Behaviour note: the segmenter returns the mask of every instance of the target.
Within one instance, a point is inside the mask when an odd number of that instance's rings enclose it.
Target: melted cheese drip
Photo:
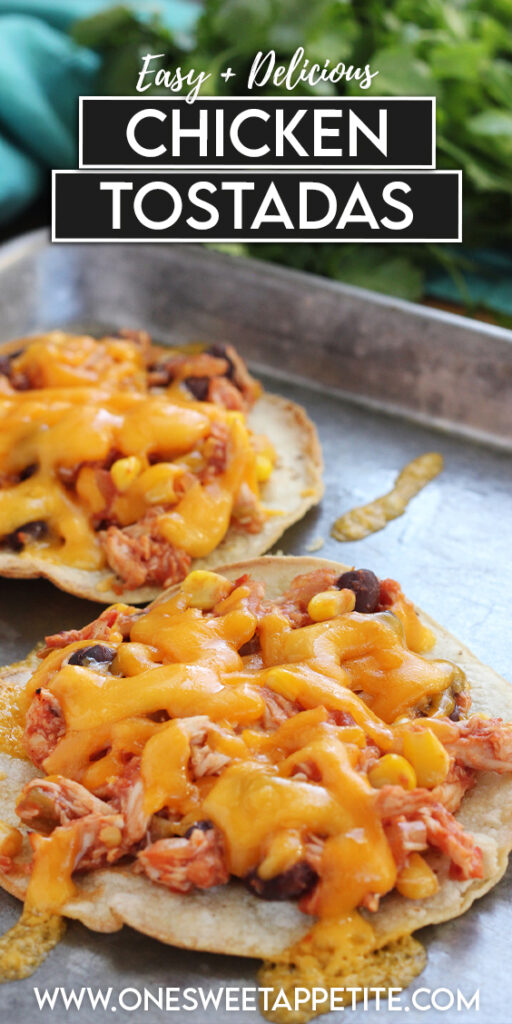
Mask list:
[[[271,989],[274,995],[274,1003],[259,1002],[263,1016],[277,1024],[306,1024],[313,1017],[328,1012],[329,1004],[324,995],[325,990],[337,989],[336,1009],[342,1006],[351,1007],[353,996],[350,988],[359,989],[354,994],[355,1001],[361,1001],[365,990],[380,988],[381,994],[389,988],[405,988],[426,966],[426,953],[420,943],[409,935],[400,937],[377,949],[372,927],[359,913],[351,913],[338,921],[326,920],[317,922],[303,939],[286,951],[274,962],[264,963],[257,977],[261,986]],[[295,1000],[300,992],[300,999],[296,1008]]]
[[[129,752],[140,755],[145,808],[151,815],[164,808],[179,816],[185,829],[193,820],[210,819],[224,835],[229,870],[242,878],[266,859],[283,857],[292,848],[301,850],[309,835],[325,836],[320,875],[311,912],[321,918],[346,917],[370,894],[384,894],[395,886],[396,868],[382,825],[374,808],[373,791],[366,775],[357,768],[360,751],[370,740],[383,752],[401,748],[404,725],[394,728],[393,721],[424,698],[448,688],[457,669],[449,663],[425,659],[408,648],[404,629],[388,611],[370,616],[347,612],[330,621],[294,629],[277,609],[260,617],[261,656],[242,658],[239,651],[253,635],[258,619],[250,609],[250,588],[242,583],[221,601],[214,616],[188,606],[187,587],[157,603],[131,625],[127,659],[132,675],[119,676],[68,663],[68,655],[86,640],[48,654],[27,686],[27,699],[41,684],[59,699],[68,730],[44,763],[45,772],[76,780],[95,791],[120,774]],[[33,836],[34,866],[29,887],[29,902],[42,909],[55,910],[73,894],[72,875],[78,852],[73,825],[56,829],[49,837]],[[216,776],[190,775],[190,718],[206,723],[209,749],[232,759]],[[277,728],[261,725],[268,692],[298,703],[297,712]],[[356,724],[337,726],[329,717],[329,712],[349,712]],[[303,763],[315,766],[314,781],[293,774]],[[419,629],[411,629],[417,614],[407,606],[408,632],[421,641]],[[120,643],[114,624],[109,643]],[[161,711],[166,711],[171,721],[161,721]],[[364,681],[365,700],[357,695]]]
[[[19,921],[0,938],[0,982],[23,979],[32,975],[63,936],[66,928],[65,920],[58,915],[33,908],[26,905]]]
[[[360,540],[375,532],[382,530],[386,524],[404,513],[410,501],[433,479],[443,470],[443,457],[437,453],[427,453],[410,462],[400,473],[392,490],[383,496],[363,506],[357,507],[339,517],[332,527],[331,534],[335,539],[342,542]]]
[[[233,413],[213,404],[192,401],[176,383],[164,393],[149,393],[141,355],[136,345],[116,339],[97,340],[55,333],[33,340],[12,363],[15,375],[25,375],[34,386],[27,390],[4,390],[0,395],[0,539],[37,520],[49,526],[48,535],[35,540],[28,537],[19,558],[37,556],[85,570],[99,570],[106,564],[105,554],[95,528],[105,512],[122,528],[137,522],[157,505],[160,509],[156,528],[167,540],[195,558],[206,556],[219,545],[229,526],[234,502],[243,482],[251,491],[259,508],[259,484],[256,470],[257,448],[262,445],[272,465],[275,457],[269,441],[252,437],[240,412]],[[227,467],[204,485],[192,475],[206,466],[203,445],[216,425],[227,432]],[[108,476],[98,480],[96,466],[109,465],[113,458],[134,457],[140,461],[140,471],[119,494]],[[190,487],[177,496],[172,483],[186,473]],[[59,472],[72,473],[81,467],[74,485],[66,487]],[[114,491],[109,508],[103,488],[110,487]],[[155,462],[163,471],[155,487]],[[29,466],[33,472],[25,479],[18,478]]]

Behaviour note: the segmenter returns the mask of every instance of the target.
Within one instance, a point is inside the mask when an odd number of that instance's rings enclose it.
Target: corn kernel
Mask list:
[[[110,471],[113,482],[117,490],[122,493],[126,491],[141,473],[142,467],[141,461],[137,456],[134,455],[116,460],[111,467]]]
[[[206,464],[203,453],[198,450],[194,450],[185,455],[180,456],[179,464],[178,464],[182,471],[190,470],[193,473],[197,475],[204,469]]]
[[[414,852],[409,855],[407,864],[397,876],[396,887],[399,893],[409,899],[425,899],[435,894],[439,887],[437,877],[420,853]]]
[[[155,663],[151,658],[148,650],[144,644],[133,642],[124,642],[118,647],[116,656],[113,661],[111,667],[111,673],[123,676],[130,676],[137,675],[150,668],[154,667]]]
[[[231,582],[216,573],[204,570],[197,570],[190,573],[183,583],[181,589],[186,598],[188,606],[206,611],[211,609],[231,592],[233,586]]]
[[[21,850],[23,839],[21,832],[15,828],[0,820],[0,856],[15,857]]]
[[[170,504],[177,502],[177,496],[175,488],[176,480],[183,472],[182,468],[176,464],[162,462],[152,465],[143,472],[138,481],[138,490],[143,494],[145,501],[149,504]]]
[[[236,410],[226,410],[225,415],[226,421],[230,424],[241,423],[239,424],[245,425],[245,416],[243,412]]]
[[[308,605],[308,613],[311,619],[316,622],[320,622],[333,618],[338,615],[348,612],[353,611],[355,606],[355,595],[353,591],[349,590],[338,590],[335,589],[321,592],[313,596]]]
[[[99,833],[99,839],[106,846],[111,849],[120,846],[122,841],[122,835],[121,831],[118,827],[107,825],[102,828]]]
[[[258,482],[262,483],[268,480],[273,470],[273,465],[271,461],[267,456],[258,454],[256,458],[256,475]]]
[[[415,769],[418,785],[422,787],[431,788],[441,784],[445,781],[450,765],[450,757],[438,737],[429,728],[421,731],[405,733],[403,739],[403,754]]]
[[[410,762],[400,755],[392,753],[388,753],[381,757],[371,768],[368,774],[369,781],[373,787],[380,788],[386,785],[398,785],[406,789],[410,790],[415,788],[417,784],[416,773]]]

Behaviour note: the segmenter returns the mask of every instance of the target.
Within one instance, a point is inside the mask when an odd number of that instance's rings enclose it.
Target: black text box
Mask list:
[[[392,98],[371,97],[317,98],[281,97],[201,98],[192,103],[180,98],[82,97],[80,114],[80,167],[128,168],[139,167],[302,167],[431,168],[435,166],[435,99],[431,97]],[[179,135],[190,130],[202,132],[201,138]],[[242,118],[234,138],[230,133],[238,118]],[[291,125],[290,136],[283,135],[282,127]],[[361,122],[374,137],[365,134]],[[126,138],[129,127],[132,144]],[[324,151],[315,156],[319,147]],[[293,118],[299,119],[293,128]]]
[[[306,172],[301,174],[289,172],[260,173],[234,172],[118,173],[79,171],[55,171],[53,181],[53,241],[365,241],[452,242],[461,240],[461,171],[402,172]]]

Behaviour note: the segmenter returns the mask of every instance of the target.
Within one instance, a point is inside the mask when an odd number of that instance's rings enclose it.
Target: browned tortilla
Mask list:
[[[63,913],[97,931],[115,931],[125,924],[174,946],[220,953],[273,958],[302,937],[310,928],[313,920],[299,911],[293,903],[260,901],[235,881],[215,889],[183,895],[173,893],[124,867],[99,870],[77,877],[77,896],[63,907]],[[484,855],[484,879],[457,881],[448,878],[440,857],[440,891],[427,900],[410,901],[395,893],[384,899],[377,913],[369,916],[381,945],[421,927],[457,917],[501,879],[507,864],[508,853],[512,846],[512,777],[481,773],[474,789],[467,795],[457,816],[467,830],[475,835]],[[473,709],[512,720],[512,687],[431,618],[421,612],[421,619],[433,630],[437,642],[429,657],[453,659],[465,672],[472,689]],[[340,574],[347,566],[315,558],[264,557],[220,567],[218,571],[233,579],[246,572],[266,583],[269,598],[280,596],[297,574],[324,567],[334,567]],[[0,753],[0,771],[7,775],[0,785],[0,818],[19,825],[14,810],[16,797],[24,783],[38,772],[30,764]],[[21,687],[33,670],[29,662],[3,670],[0,680],[11,681],[17,676]],[[0,873],[0,884],[21,899],[28,882]]]

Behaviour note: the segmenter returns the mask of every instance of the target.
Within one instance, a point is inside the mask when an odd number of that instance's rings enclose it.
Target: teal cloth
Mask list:
[[[426,283],[426,292],[430,297],[445,302],[459,304],[464,301],[474,309],[482,307],[508,318],[512,316],[512,253],[502,250],[476,249],[478,250],[464,249],[463,254],[470,268],[461,273],[462,284],[443,273],[431,274]]]
[[[77,162],[77,100],[79,96],[95,93],[100,60],[97,54],[75,44],[67,34],[68,27],[77,19],[91,15],[112,5],[112,0],[0,0],[0,223],[10,220],[34,200],[48,179],[49,168],[75,167]],[[199,12],[198,6],[185,0],[135,0],[127,5],[149,16],[157,10],[168,28],[187,32],[192,28]]]

